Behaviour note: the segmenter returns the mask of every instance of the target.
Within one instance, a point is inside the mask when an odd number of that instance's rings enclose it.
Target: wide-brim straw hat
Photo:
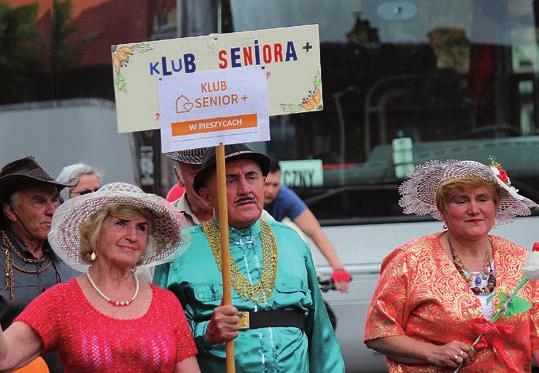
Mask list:
[[[13,161],[5,165],[0,171],[0,202],[4,202],[14,193],[19,190],[35,185],[44,184],[48,184],[56,187],[59,191],[65,187],[73,187],[80,181],[77,179],[67,183],[58,182],[53,178],[37,163],[33,157],[28,156],[23,158]]]
[[[409,175],[407,180],[400,185],[399,190],[401,197],[399,204],[406,214],[431,215],[439,221],[443,219],[436,205],[436,194],[439,186],[446,181],[463,177],[477,176],[489,182],[495,183],[500,190],[501,200],[496,213],[496,224],[510,223],[517,216],[526,216],[531,214],[531,208],[539,207],[535,202],[519,194],[517,189],[498,178],[495,167],[490,167],[477,161],[463,160],[452,160],[442,161],[432,160],[415,167]]]
[[[255,152],[246,145],[243,144],[224,145],[225,160],[227,161],[235,159],[250,159],[257,163],[261,169],[263,176],[267,176],[270,168],[270,158],[264,154]],[[215,147],[213,148],[209,148],[205,153],[202,163],[202,167],[193,180],[193,188],[197,194],[200,188],[202,187],[206,179],[216,167],[216,156]]]
[[[80,270],[88,265],[83,262],[79,252],[80,242],[80,224],[103,208],[113,205],[129,206],[147,210],[153,218],[151,223],[153,228],[153,240],[148,240],[148,245],[139,266],[145,267],[160,264],[172,260],[180,242],[183,217],[174,206],[160,196],[143,192],[139,187],[130,184],[119,182],[103,185],[98,191],[73,198],[60,205],[53,217],[51,230],[48,235],[49,243],[57,255],[69,265]]]

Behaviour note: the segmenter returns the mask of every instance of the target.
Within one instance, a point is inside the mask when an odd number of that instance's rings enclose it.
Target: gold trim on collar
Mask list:
[[[251,284],[247,278],[242,274],[235,263],[231,261],[231,278],[232,286],[236,291],[240,297],[258,304],[265,303],[271,298],[275,283],[278,259],[278,252],[275,237],[266,221],[260,220],[261,230],[259,234],[262,247],[262,272],[260,280],[257,284]],[[215,260],[220,270],[222,270],[222,264],[220,238],[220,233],[216,221],[212,220],[201,224],[206,235]]]

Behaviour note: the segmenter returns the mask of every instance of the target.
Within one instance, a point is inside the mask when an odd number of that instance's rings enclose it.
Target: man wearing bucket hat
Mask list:
[[[522,270],[527,253],[527,249],[491,233],[493,226],[511,222],[517,216],[530,215],[530,209],[537,207],[536,203],[523,196],[512,186],[505,170],[495,160],[490,166],[474,161],[449,160],[445,161],[432,161],[416,166],[399,189],[401,196],[400,204],[406,213],[429,215],[444,222],[442,231],[410,241],[392,251],[382,262],[381,273],[367,317],[364,340],[368,347],[386,354],[389,372],[445,372],[461,366],[463,372],[530,372],[532,355],[537,362],[539,355],[539,289],[535,281],[527,283],[519,292],[522,311],[528,309],[522,306],[528,302],[530,309],[517,315],[500,317],[495,323],[490,321],[504,303],[509,291],[513,291],[522,278]],[[473,343],[480,334],[479,344]]]
[[[198,361],[203,372],[223,372],[225,368],[224,342],[235,338],[235,356],[237,369],[242,372],[278,371],[303,372],[344,372],[344,362],[323,302],[309,248],[292,228],[272,220],[262,219],[264,178],[269,168],[269,160],[265,155],[254,152],[245,145],[225,145],[227,192],[231,265],[232,306],[221,306],[222,293],[219,221],[215,218],[190,229],[191,243],[185,252],[171,264],[167,282],[161,284],[172,289],[182,302],[199,350]],[[205,153],[201,168],[193,182],[193,190],[210,205],[218,216],[217,192],[214,148]]]
[[[56,285],[30,303],[5,332],[0,334],[0,371],[9,370],[37,354],[57,349],[68,372],[155,372],[200,373],[195,356],[197,351],[186,319],[178,299],[171,293],[139,279],[134,267],[147,267],[170,260],[178,247],[181,235],[180,231],[183,219],[172,205],[159,196],[147,193],[132,184],[118,182],[105,185],[97,191],[68,200],[59,207],[54,215],[49,238],[53,251],[72,267],[87,267],[84,274],[66,283]]]
[[[0,200],[2,207],[0,215],[0,298],[5,302],[0,320],[3,329],[7,328],[18,314],[35,298],[50,287],[60,282],[67,281],[78,273],[69,267],[51,250],[46,237],[51,229],[52,217],[59,204],[58,196],[61,189],[75,185],[77,180],[67,183],[56,182],[32,157],[26,157],[6,164],[0,171]],[[51,355],[45,357],[52,371],[59,371],[61,366],[58,359]]]

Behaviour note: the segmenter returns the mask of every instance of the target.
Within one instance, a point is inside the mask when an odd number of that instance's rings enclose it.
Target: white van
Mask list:
[[[103,183],[118,181],[133,183],[137,180],[133,141],[130,134],[117,134],[115,103],[106,100],[96,99],[76,99],[69,100],[37,102],[0,106],[0,166],[28,155],[33,155],[41,166],[53,177],[57,176],[65,165],[81,162],[86,163],[101,171]]]

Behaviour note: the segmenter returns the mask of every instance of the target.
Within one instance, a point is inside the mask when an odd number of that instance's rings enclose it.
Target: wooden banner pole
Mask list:
[[[222,276],[223,292],[222,305],[232,305],[231,291],[230,260],[228,221],[227,194],[226,183],[226,178],[225,157],[224,146],[222,143],[216,147],[216,171],[218,192],[219,219],[221,246],[221,262]],[[226,352],[226,373],[235,373],[235,365],[234,340],[226,342],[225,346]],[[218,0],[217,7],[217,32],[222,34],[222,0]]]
[[[222,143],[216,147],[216,170],[218,193],[219,217],[221,248],[221,261],[223,292],[222,305],[232,305],[231,290],[230,267],[230,260],[229,239],[227,201],[226,176],[225,159],[224,145]],[[235,373],[234,340],[226,342],[226,373]]]

